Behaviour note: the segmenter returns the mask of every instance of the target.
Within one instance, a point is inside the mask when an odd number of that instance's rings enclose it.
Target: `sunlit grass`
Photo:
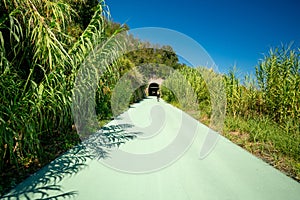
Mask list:
[[[263,60],[259,61],[256,70],[255,76],[246,75],[242,81],[242,77],[237,75],[237,68],[235,67],[223,76],[226,92],[226,114],[223,134],[231,140],[272,165],[286,173],[290,176],[299,180],[300,162],[300,92],[299,88],[300,84],[300,59],[299,49],[292,49],[292,46],[282,46],[282,47],[270,50],[269,54],[265,56]],[[201,75],[197,69],[187,68],[182,68],[180,72],[189,82],[193,89],[196,93],[200,112],[199,120],[210,127],[212,110],[211,111],[212,100],[215,96],[211,94],[207,84],[209,79],[205,80],[205,73],[209,74],[211,70],[203,68],[197,68],[203,71]],[[168,102],[172,103],[176,105],[179,103],[174,94],[168,90],[164,89],[164,99]]]

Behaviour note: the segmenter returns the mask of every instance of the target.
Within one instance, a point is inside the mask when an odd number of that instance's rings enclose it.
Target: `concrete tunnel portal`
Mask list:
[[[150,83],[148,87],[148,96],[157,96],[157,92],[159,91],[159,84],[157,83]]]

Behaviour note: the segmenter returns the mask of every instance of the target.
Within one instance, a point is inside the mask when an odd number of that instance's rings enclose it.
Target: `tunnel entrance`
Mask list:
[[[148,92],[148,96],[157,96],[157,93],[159,89],[159,84],[155,83],[151,83],[150,85],[149,83]]]

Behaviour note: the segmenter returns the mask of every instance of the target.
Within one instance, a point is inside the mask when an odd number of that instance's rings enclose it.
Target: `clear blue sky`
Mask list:
[[[160,27],[175,30],[187,35],[200,43],[213,59],[221,72],[225,72],[235,64],[242,73],[253,73],[255,70],[254,66],[258,63],[258,60],[263,58],[263,54],[267,54],[270,48],[293,42],[295,47],[300,47],[300,0],[251,0],[247,1],[239,0],[183,0],[185,1],[175,0],[106,0],[106,3],[109,7],[113,21],[127,24],[130,28],[151,27]]]

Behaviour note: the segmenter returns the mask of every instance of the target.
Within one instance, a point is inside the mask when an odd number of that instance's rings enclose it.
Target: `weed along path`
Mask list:
[[[105,199],[122,199],[165,200],[234,199],[261,199],[280,200],[284,199],[295,200],[300,198],[300,184],[280,172],[223,137],[216,134],[212,141],[207,140],[207,134],[215,134],[206,127],[178,109],[162,101],[157,102],[155,98],[148,98],[137,104],[132,105],[130,109],[105,126],[102,132],[107,136],[117,134],[122,138],[136,135],[135,139],[129,140],[118,148],[110,148],[101,140],[97,139],[97,134],[86,141],[85,145],[74,148],[45,167],[19,185],[2,199],[16,198],[23,199],[57,199],[70,198],[86,200]],[[208,154],[204,157],[200,157],[200,153],[204,149]],[[119,142],[116,137],[112,142]]]

